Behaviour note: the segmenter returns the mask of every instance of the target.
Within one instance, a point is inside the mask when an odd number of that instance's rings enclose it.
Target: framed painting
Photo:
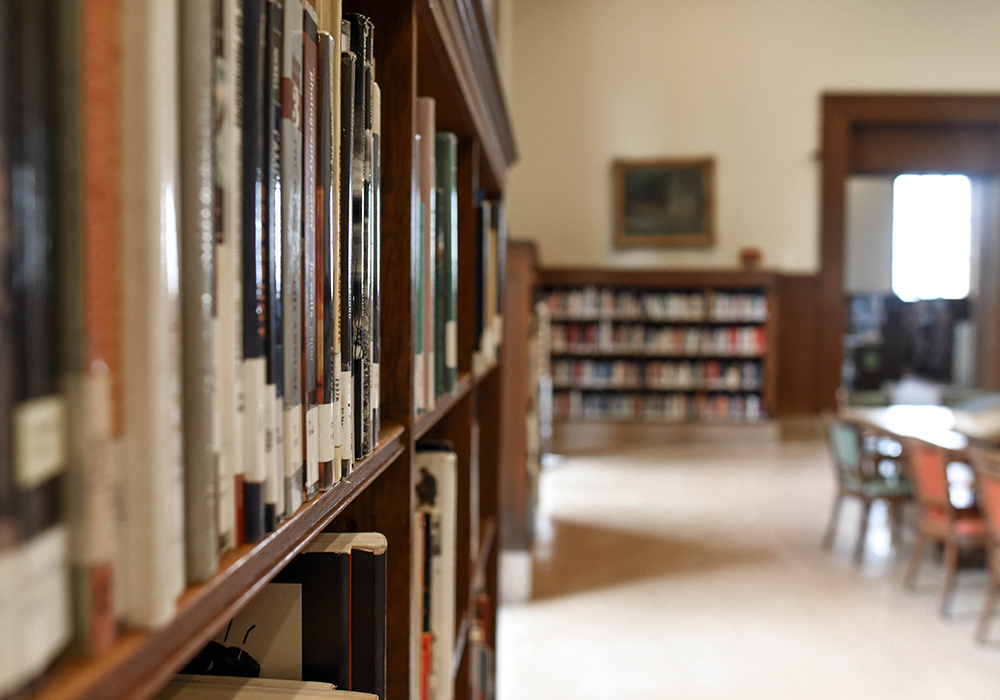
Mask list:
[[[714,164],[711,158],[695,159],[663,159],[617,160],[613,163],[615,228],[614,241],[616,247],[710,247],[714,240]]]

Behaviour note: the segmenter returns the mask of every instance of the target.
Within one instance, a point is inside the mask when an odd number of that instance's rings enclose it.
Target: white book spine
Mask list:
[[[306,453],[307,457],[305,467],[305,484],[316,484],[319,480],[319,437],[321,406],[314,406],[304,413],[306,420],[305,425]],[[301,500],[302,489],[300,481],[299,495]]]
[[[122,237],[122,345],[130,350],[122,356],[123,443],[121,512],[123,605],[126,624],[145,627],[162,625],[172,617],[185,580],[183,537],[183,487],[180,396],[179,211],[178,5],[175,0],[151,3],[140,0],[123,0],[121,21],[122,53],[122,230],[131,233]]]
[[[243,435],[245,461],[244,466],[244,477],[247,482],[258,484],[265,483],[268,470],[268,454],[271,449],[268,438],[269,428],[266,398],[268,394],[266,379],[266,359],[262,357],[244,359],[243,371],[244,383],[244,419],[245,429]]]

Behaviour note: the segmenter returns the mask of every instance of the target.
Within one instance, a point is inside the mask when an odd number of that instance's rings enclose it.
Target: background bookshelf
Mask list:
[[[67,652],[28,690],[27,697],[51,700],[138,700],[151,696],[319,532],[378,531],[387,536],[387,698],[416,697],[411,588],[411,514],[414,504],[413,460],[417,441],[425,438],[452,442],[458,457],[458,538],[454,697],[467,699],[472,694],[469,630],[478,605],[482,614],[481,587],[489,596],[484,643],[494,647],[497,563],[500,378],[499,364],[473,375],[476,232],[476,197],[501,198],[505,171],[517,156],[499,77],[492,30],[484,4],[475,0],[365,0],[344,0],[343,11],[368,15],[375,27],[375,57],[382,97],[382,127],[381,388],[382,427],[374,452],[360,461],[349,477],[308,502],[259,543],[231,550],[208,582],[188,587],[169,622],[156,630],[126,630],[109,651],[90,659]],[[458,282],[458,385],[432,408],[414,418],[412,328],[414,307],[412,224],[415,210],[413,149],[416,96],[432,96],[437,102],[438,129],[455,132],[459,139],[458,176],[459,271]]]
[[[641,423],[690,425],[764,423],[772,413],[776,386],[777,306],[774,275],[764,272],[646,271],[550,268],[541,270],[542,299],[548,311],[554,419],[559,429],[571,424]]]

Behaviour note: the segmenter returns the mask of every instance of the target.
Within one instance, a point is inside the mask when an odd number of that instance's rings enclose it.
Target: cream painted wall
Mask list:
[[[507,90],[521,160],[510,171],[506,192],[511,236],[537,240],[543,265],[733,268],[740,248],[752,244],[763,249],[765,267],[806,274],[818,270],[819,172],[820,95],[827,91],[1000,91],[1000,2],[993,0],[516,0],[502,0],[509,12],[502,62],[509,70]],[[616,157],[712,155],[716,160],[717,234],[713,249],[615,251],[611,243],[611,161]]]

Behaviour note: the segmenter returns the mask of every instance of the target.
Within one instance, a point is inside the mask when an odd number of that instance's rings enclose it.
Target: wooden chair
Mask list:
[[[987,563],[989,578],[984,604],[976,630],[976,639],[982,643],[986,641],[990,623],[994,614],[997,595],[1000,590],[1000,453],[993,451],[989,452],[976,450],[973,454],[973,463],[976,471],[978,500],[988,529]]]
[[[837,481],[837,491],[829,524],[823,539],[823,547],[829,550],[835,536],[842,502],[845,495],[857,498],[862,502],[861,519],[854,552],[854,562],[862,562],[871,509],[874,502],[881,499],[889,502],[892,515],[893,540],[898,538],[898,513],[901,506],[912,498],[914,492],[912,482],[902,474],[882,475],[878,470],[877,460],[872,460],[864,450],[861,430],[856,424],[843,421],[835,421],[828,424],[827,431],[828,442]]]
[[[976,508],[957,509],[951,502],[947,468],[950,453],[942,449],[914,439],[907,444],[908,465],[916,490],[916,499],[920,509],[917,534],[905,580],[906,587],[912,588],[923,559],[926,545],[929,540],[944,545],[944,559],[945,577],[942,596],[941,614],[946,615],[955,584],[960,551],[978,550],[985,547],[987,540],[987,527]]]

